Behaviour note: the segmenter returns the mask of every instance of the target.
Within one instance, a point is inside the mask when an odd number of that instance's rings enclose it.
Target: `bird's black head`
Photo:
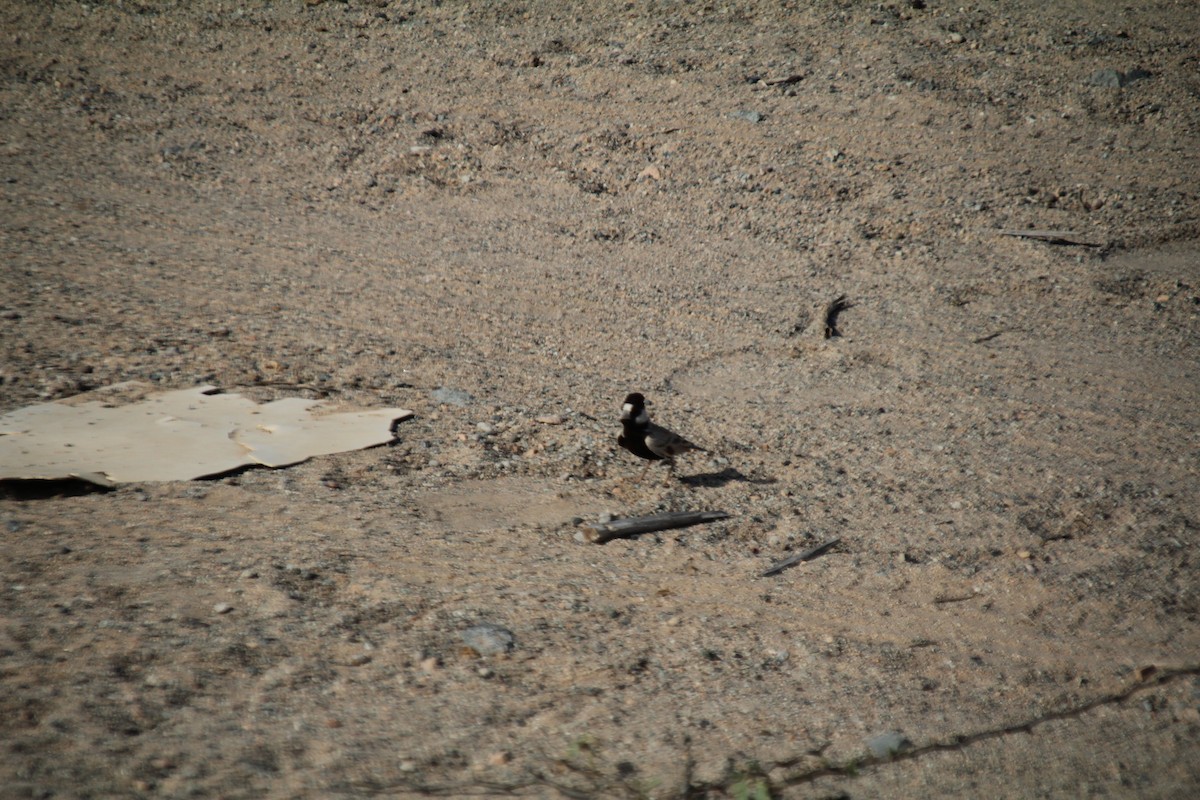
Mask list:
[[[647,419],[645,408],[645,401],[644,396],[640,393],[630,393],[625,399],[622,408],[621,421],[637,421],[643,418]]]

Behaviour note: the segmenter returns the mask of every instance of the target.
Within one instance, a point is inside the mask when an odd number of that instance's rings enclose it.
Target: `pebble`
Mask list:
[[[898,731],[889,731],[869,738],[866,743],[867,748],[874,758],[888,758],[912,747],[912,742]]]
[[[369,654],[363,653],[352,656],[348,661],[349,666],[362,666],[371,662],[372,658]]]
[[[431,392],[432,399],[437,403],[451,405],[459,407],[464,407],[474,401],[474,397],[467,392],[461,390],[445,387],[440,387]]]
[[[565,418],[560,415],[544,415],[536,417],[536,421],[542,424],[555,425],[563,424],[565,422]]]
[[[759,123],[765,118],[760,112],[751,110],[740,110],[731,113],[730,117],[753,123]]]
[[[1090,85],[1107,88],[1120,88],[1128,85],[1136,81],[1152,77],[1152,73],[1141,69],[1134,69],[1124,73],[1111,68],[1107,68],[1094,71],[1085,81]]]
[[[1111,69],[1101,69],[1092,73],[1088,78],[1086,82],[1091,85],[1108,88],[1120,88],[1122,84],[1121,74],[1115,70]]]
[[[637,179],[640,181],[646,179],[657,181],[661,181],[663,177],[661,169],[655,165],[649,165],[638,174]]]
[[[514,649],[516,645],[516,637],[510,630],[494,623],[484,622],[475,625],[460,632],[460,637],[467,646],[481,655],[488,655],[508,652]]]
[[[217,614],[226,614],[234,610],[234,608],[231,604],[222,602],[213,606],[213,611]]]

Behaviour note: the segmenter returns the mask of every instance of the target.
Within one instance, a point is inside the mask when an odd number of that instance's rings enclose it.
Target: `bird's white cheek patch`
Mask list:
[[[623,414],[627,415],[631,414],[633,410],[633,406],[629,403],[625,403],[622,408]]]

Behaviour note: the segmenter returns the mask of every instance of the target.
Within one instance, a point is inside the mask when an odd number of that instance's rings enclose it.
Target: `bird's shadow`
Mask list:
[[[739,481],[747,483],[760,485],[767,484],[773,484],[777,482],[775,478],[756,478],[745,475],[733,467],[728,467],[718,472],[704,473],[694,475],[678,476],[680,482],[693,487],[719,487],[735,481]]]

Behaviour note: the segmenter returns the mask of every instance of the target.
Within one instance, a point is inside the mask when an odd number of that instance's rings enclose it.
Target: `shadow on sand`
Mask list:
[[[679,477],[680,482],[693,487],[719,487],[735,481],[759,485],[773,484],[777,482],[775,478],[756,478],[745,475],[733,467],[728,467],[718,472],[704,473]]]

